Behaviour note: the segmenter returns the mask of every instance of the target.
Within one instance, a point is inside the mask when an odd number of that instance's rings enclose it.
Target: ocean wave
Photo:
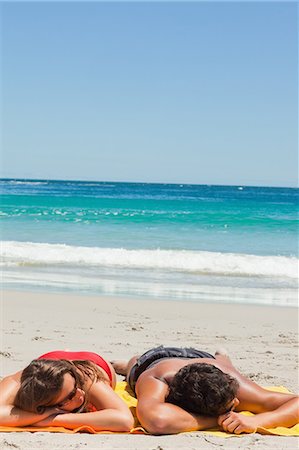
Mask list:
[[[2,267],[14,264],[21,266],[26,265],[59,265],[115,267],[129,269],[145,269],[171,271],[178,271],[187,273],[211,275],[272,277],[279,277],[296,279],[298,275],[298,259],[294,257],[274,256],[261,256],[245,254],[179,250],[164,250],[160,249],[150,250],[145,249],[131,250],[120,248],[83,247],[60,244],[52,244],[10,241],[1,241],[1,255]]]
[[[48,183],[48,181],[28,181],[14,180],[10,180],[6,183],[14,185],[26,185],[30,186],[39,185],[47,185]]]

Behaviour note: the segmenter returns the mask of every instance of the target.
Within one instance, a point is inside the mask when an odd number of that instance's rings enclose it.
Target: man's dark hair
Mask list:
[[[198,415],[217,416],[225,412],[228,404],[235,398],[239,385],[238,381],[234,378],[212,365],[203,363],[196,363],[185,366],[177,372],[169,386],[169,392],[165,400],[182,408],[187,411]]]

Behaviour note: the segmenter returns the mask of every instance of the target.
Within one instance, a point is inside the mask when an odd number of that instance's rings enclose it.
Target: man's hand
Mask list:
[[[218,425],[222,427],[224,431],[236,434],[247,433],[256,433],[258,426],[257,421],[255,416],[246,416],[232,411],[223,415],[219,416],[218,421]]]

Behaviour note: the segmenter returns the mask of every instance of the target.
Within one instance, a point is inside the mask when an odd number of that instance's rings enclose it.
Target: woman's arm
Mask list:
[[[64,426],[62,427],[73,429],[83,425],[91,426],[98,431],[130,431],[134,426],[134,419],[129,409],[122,399],[120,399],[110,386],[103,382],[97,382],[92,385],[89,392],[89,402],[98,410],[94,412],[80,413],[67,413],[50,417],[34,425],[39,426]]]
[[[104,431],[127,432],[133,428],[134,424],[134,420],[129,417],[125,417],[122,413],[107,409],[107,410],[83,413],[67,413],[59,415],[54,415],[36,423],[34,426],[41,427],[51,426],[52,427],[62,427],[70,429],[74,429],[81,426],[90,426],[97,431]]]
[[[25,426],[34,425],[38,422],[45,419],[54,414],[61,414],[61,411],[58,410],[58,408],[50,408],[46,409],[44,413],[41,414],[33,413],[19,409],[13,405],[0,405],[0,426],[20,427]]]
[[[5,377],[0,383],[0,426],[23,426],[32,425],[37,422],[41,420],[46,418],[54,413],[58,414],[59,410],[55,408],[48,409],[42,414],[33,413],[26,411],[20,409],[14,406],[14,400],[20,385],[19,380],[21,372],[16,373],[16,374]]]

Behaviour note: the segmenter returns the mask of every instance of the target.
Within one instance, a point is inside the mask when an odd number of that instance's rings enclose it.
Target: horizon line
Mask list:
[[[268,185],[261,185],[257,184],[255,185],[249,184],[250,185],[240,183],[236,184],[208,183],[201,183],[179,182],[164,182],[134,181],[126,181],[104,180],[101,181],[93,179],[78,179],[68,178],[64,179],[48,178],[34,178],[12,177],[0,177],[0,181],[10,181],[8,180],[17,181],[32,181],[63,182],[67,181],[71,182],[90,183],[103,183],[134,184],[146,184],[163,185],[196,186],[213,186],[246,187],[252,187],[257,188],[262,187],[266,188],[289,189],[299,189],[299,185],[297,186]]]

